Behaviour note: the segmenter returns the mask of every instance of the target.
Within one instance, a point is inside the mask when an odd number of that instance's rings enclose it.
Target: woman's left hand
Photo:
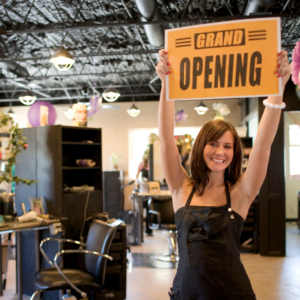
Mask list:
[[[275,72],[277,75],[277,77],[282,77],[282,85],[284,91],[285,86],[289,79],[291,75],[291,68],[289,64],[288,59],[287,53],[286,51],[282,51],[278,54],[277,67],[278,67],[276,72]]]

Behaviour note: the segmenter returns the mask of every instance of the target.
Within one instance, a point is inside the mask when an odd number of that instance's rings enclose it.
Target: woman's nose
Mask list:
[[[223,154],[224,152],[222,147],[217,147],[215,153],[218,154]]]

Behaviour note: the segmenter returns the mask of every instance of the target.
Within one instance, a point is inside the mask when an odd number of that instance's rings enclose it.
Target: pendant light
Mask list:
[[[37,97],[30,91],[29,90],[25,90],[19,97],[20,102],[25,105],[32,105],[35,101]]]
[[[70,69],[75,62],[75,61],[72,56],[66,49],[62,48],[55,52],[55,54],[51,57],[50,62],[53,63],[56,68],[61,71],[65,71]]]
[[[133,103],[132,105],[127,111],[127,112],[131,117],[135,117],[139,115],[140,111],[140,109],[138,109],[136,105]],[[133,98],[133,102],[134,102],[134,96]]]
[[[205,105],[201,100],[200,103],[194,108],[199,115],[204,115],[208,109],[206,105]]]
[[[67,111],[64,112],[65,116],[69,119],[73,119],[73,111],[72,106],[71,104]]]
[[[109,102],[113,102],[117,100],[119,98],[120,94],[116,89],[111,86],[107,88],[102,94],[103,98],[107,101]]]
[[[12,107],[12,102],[10,102],[10,104],[9,109],[7,113],[10,117],[14,118],[18,115],[14,113],[11,107]]]

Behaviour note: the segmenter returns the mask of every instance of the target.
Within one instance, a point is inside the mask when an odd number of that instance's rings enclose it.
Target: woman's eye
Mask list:
[[[216,146],[216,143],[210,143],[211,146]]]

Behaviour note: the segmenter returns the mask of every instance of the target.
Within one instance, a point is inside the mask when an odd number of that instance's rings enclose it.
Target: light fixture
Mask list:
[[[7,113],[9,116],[13,118],[17,116],[13,111],[11,108],[10,108]]]
[[[73,111],[72,106],[71,104],[67,111],[64,112],[65,116],[69,119],[73,119]]]
[[[204,115],[208,109],[206,105],[205,105],[201,100],[200,103],[194,108],[199,115]]]
[[[132,104],[132,105],[127,111],[127,112],[130,116],[135,117],[139,115],[140,111],[135,105],[136,104]]]
[[[62,48],[55,52],[55,54],[51,57],[50,62],[53,63],[56,68],[61,71],[65,71],[70,69],[75,62],[75,61],[72,56],[66,49]]]
[[[113,102],[117,100],[119,98],[120,94],[116,89],[111,86],[107,88],[102,94],[103,98],[107,101],[109,102]]]
[[[25,90],[19,97],[20,102],[25,105],[32,105],[35,101],[37,97],[30,91],[29,90]]]

